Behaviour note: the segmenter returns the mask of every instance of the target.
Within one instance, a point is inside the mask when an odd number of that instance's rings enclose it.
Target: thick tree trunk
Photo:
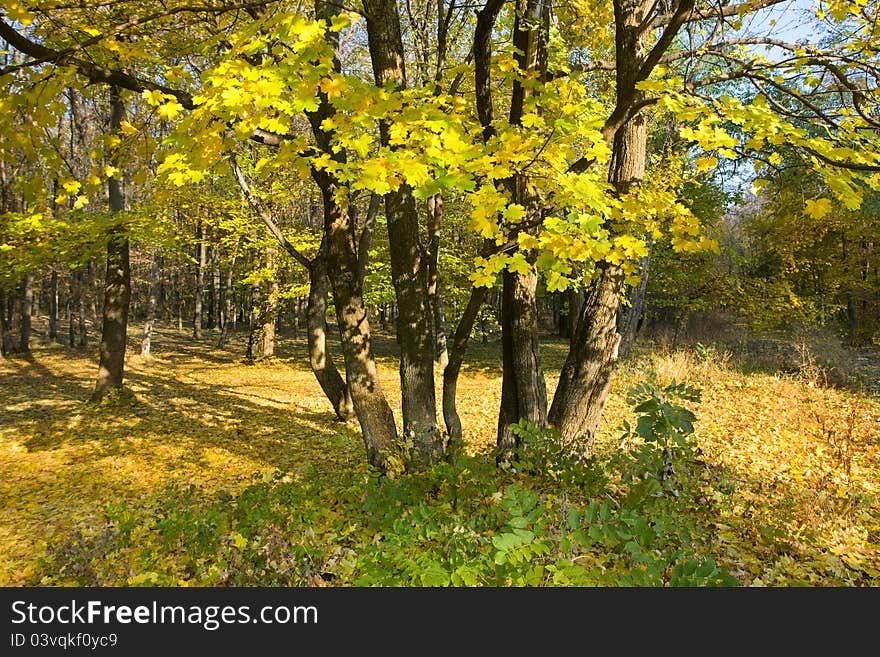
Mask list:
[[[325,219],[325,235],[327,239],[328,273],[332,285],[346,369],[346,379],[352,401],[361,429],[368,462],[388,474],[399,474],[402,464],[394,461],[400,458],[397,432],[393,413],[382,390],[371,348],[371,334],[363,299],[363,278],[358,269],[358,261],[347,211],[336,203],[333,197],[337,187],[330,181],[321,177]]]
[[[617,358],[619,336],[616,330],[616,315],[619,304],[619,291],[622,274],[618,267],[605,263],[600,266],[598,277],[587,293],[579,315],[568,355],[560,373],[560,378],[549,414],[549,422],[568,440],[581,439],[585,455],[589,450],[590,442],[599,423],[608,388]]]
[[[450,462],[454,462],[463,449],[463,434],[461,421],[457,411],[457,383],[470,335],[487,291],[485,287],[473,288],[468,302],[455,330],[452,341],[452,346],[449,352],[449,360],[443,372],[442,411],[447,431],[446,460]]]
[[[104,288],[102,335],[99,351],[99,371],[95,389],[91,397],[92,401],[99,401],[111,388],[120,388],[123,384],[128,315],[131,293],[129,255],[129,241],[127,228],[120,223],[111,228],[107,248],[107,264]],[[112,176],[108,181],[108,198],[110,214],[123,212],[124,202],[120,181]],[[118,90],[114,88],[112,94],[110,130],[114,133],[119,132],[124,114],[124,106]],[[110,161],[117,166],[121,163],[114,158]]]
[[[438,426],[433,367],[435,350],[434,321],[428,290],[428,269],[425,250],[420,238],[418,210],[410,186],[404,184],[384,196],[389,242],[392,275],[398,307],[397,338],[400,349],[400,369],[403,425],[407,448],[407,469],[416,469],[441,461],[445,450]],[[365,0],[364,7],[367,24],[369,48],[376,85],[382,86],[390,82],[398,89],[406,89],[405,54],[403,48],[398,7],[394,0]],[[389,146],[389,125],[383,121],[380,126],[381,144]]]
[[[195,283],[195,303],[193,319],[193,337],[198,340],[202,338],[203,318],[204,273],[206,264],[206,245],[203,222],[199,220],[197,226],[197,257]]]
[[[156,316],[158,287],[159,271],[158,254],[154,253],[152,258],[150,278],[148,292],[148,301],[147,314],[145,322],[141,348],[141,356],[146,359],[150,357],[152,335]]]
[[[506,460],[511,449],[519,445],[519,440],[510,429],[510,425],[525,419],[539,426],[545,426],[547,422],[547,395],[539,351],[537,307],[535,301],[537,274],[533,267],[530,273],[524,274],[508,271],[503,271],[502,308],[502,396],[499,416],[497,441],[500,461]]]
[[[34,278],[33,274],[28,274],[22,279],[21,286],[19,304],[19,319],[20,323],[19,342],[19,351],[26,353],[30,351],[30,343],[34,297],[33,288]]]
[[[597,275],[581,309],[567,358],[561,372],[559,382],[548,419],[566,441],[580,441],[582,453],[588,455],[592,447],[591,442],[599,423],[613,373],[617,363],[620,337],[616,327],[623,274],[618,266],[602,261],[597,266]],[[617,110],[629,103],[638,104],[642,99],[642,93],[636,90],[643,48],[642,3],[615,1],[617,84]],[[626,194],[643,179],[646,159],[646,124],[642,115],[637,113],[613,133],[612,152],[609,179],[618,195]]]
[[[354,409],[347,385],[337,370],[327,347],[327,327],[326,322],[327,300],[330,284],[327,274],[326,263],[324,254],[320,251],[312,262],[309,272],[310,285],[307,310],[307,330],[309,361],[313,372],[320,386],[330,401],[339,420],[348,421],[354,417]]]

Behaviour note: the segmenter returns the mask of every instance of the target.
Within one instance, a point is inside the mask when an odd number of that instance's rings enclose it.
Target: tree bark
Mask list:
[[[327,240],[328,272],[333,291],[346,368],[346,379],[354,408],[361,428],[368,462],[387,474],[398,474],[401,466],[395,463],[395,458],[400,458],[397,431],[393,413],[381,388],[371,346],[371,333],[363,298],[363,277],[357,266],[358,262],[348,212],[335,201],[336,184],[328,177],[319,175],[324,206],[325,236]]]
[[[533,266],[531,273],[522,274],[505,270],[502,274],[503,279],[502,296],[502,396],[499,416],[497,442],[500,462],[507,459],[511,450],[520,444],[519,438],[513,434],[509,426],[525,419],[539,426],[547,425],[547,396],[539,350],[536,298],[537,274]]]
[[[320,249],[309,269],[309,281],[310,285],[306,315],[307,319],[307,335],[310,366],[321,388],[330,401],[339,420],[348,421],[354,417],[354,408],[348,387],[338,371],[327,348],[327,326],[326,321],[327,301],[330,283],[327,273],[326,259]]]
[[[129,255],[129,241],[127,229],[121,222],[111,227],[107,248],[107,263],[104,290],[102,336],[99,351],[99,371],[95,389],[92,395],[92,401],[99,401],[111,388],[121,388],[123,383],[129,303],[131,295]],[[124,203],[120,181],[112,176],[108,181],[108,199],[110,214],[117,214],[123,211]],[[110,130],[115,133],[119,132],[124,114],[124,105],[117,88],[111,88],[111,115]],[[117,167],[122,166],[117,155],[110,160]]]
[[[564,440],[579,443],[584,456],[589,455],[607,395],[612,375],[617,365],[620,337],[616,327],[623,274],[619,267],[606,261],[597,264],[595,279],[584,301],[549,414],[549,421],[560,433]],[[628,113],[628,107],[635,106],[642,100],[643,94],[635,88],[641,73],[644,33],[641,28],[643,3],[626,0],[615,0],[615,24],[617,83],[617,105],[614,111]],[[612,151],[609,179],[618,195],[626,194],[643,179],[645,169],[647,132],[644,117],[637,112],[613,132]]]
[[[428,272],[425,249],[420,237],[418,211],[412,190],[407,184],[403,184],[385,195],[385,205],[393,283],[398,304],[397,340],[400,347],[400,370],[403,424],[406,443],[406,469],[415,470],[442,460],[444,454],[443,441],[438,428],[433,366],[435,349],[433,316],[428,291]],[[394,0],[365,0],[364,7],[367,24],[369,49],[376,84],[381,87],[390,82],[398,89],[406,89],[405,54],[403,48],[398,7]],[[383,121],[380,125],[381,144],[389,146],[389,124]]]
[[[443,372],[442,410],[447,432],[447,441],[445,457],[448,462],[454,462],[463,449],[463,434],[461,421],[457,411],[457,383],[471,332],[487,292],[487,288],[482,287],[472,289],[468,302],[455,330],[452,340],[452,346],[449,352],[449,360]]]

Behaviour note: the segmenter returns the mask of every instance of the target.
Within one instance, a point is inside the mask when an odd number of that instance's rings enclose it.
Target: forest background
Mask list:
[[[0,429],[2,582],[17,585],[871,585],[880,573],[878,490],[880,274],[878,270],[878,5],[874,2],[574,0],[324,2],[5,2],[0,7],[3,50],[0,126]]]

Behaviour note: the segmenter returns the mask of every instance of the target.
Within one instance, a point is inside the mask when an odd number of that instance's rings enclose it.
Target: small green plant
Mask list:
[[[685,456],[690,456],[692,451],[690,438],[694,431],[695,414],[677,401],[700,402],[701,390],[685,383],[673,381],[665,385],[659,384],[654,373],[649,373],[647,380],[630,389],[627,396],[627,402],[634,407],[634,412],[639,414],[635,426],[625,421],[623,427],[625,438],[639,437],[643,441],[636,453],[636,462],[642,478],[645,482],[643,494],[661,494],[665,492],[678,495],[675,479],[675,463]]]

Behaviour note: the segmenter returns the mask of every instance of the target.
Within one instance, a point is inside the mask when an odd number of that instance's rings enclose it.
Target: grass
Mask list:
[[[240,491],[258,479],[275,475],[332,477],[340,471],[366,473],[358,428],[336,422],[307,365],[304,337],[280,340],[278,357],[267,363],[245,363],[242,336],[235,336],[223,350],[166,327],[158,327],[150,361],[129,354],[126,378],[132,396],[120,396],[97,405],[87,403],[96,372],[94,349],[74,350],[38,338],[31,355],[0,361],[0,585],[34,584],[47,548],[73,536],[94,534],[105,522],[108,508],[151,509],[171,485],[195,485],[206,494]],[[651,368],[663,379],[688,380],[703,389],[695,437],[701,460],[692,475],[699,493],[693,514],[710,534],[710,552],[744,585],[880,585],[880,400],[875,392],[827,387],[807,376],[748,370],[727,356],[713,351],[643,349],[623,365],[615,378],[597,441],[597,452],[606,456],[622,448],[619,426],[632,416],[624,395]],[[459,406],[465,430],[466,451],[485,460],[493,444],[501,386],[497,344],[475,344],[459,385]],[[380,377],[393,408],[400,407],[394,339],[376,338]],[[566,351],[563,342],[549,340],[541,347],[551,391]],[[134,339],[129,353],[138,353]]]

